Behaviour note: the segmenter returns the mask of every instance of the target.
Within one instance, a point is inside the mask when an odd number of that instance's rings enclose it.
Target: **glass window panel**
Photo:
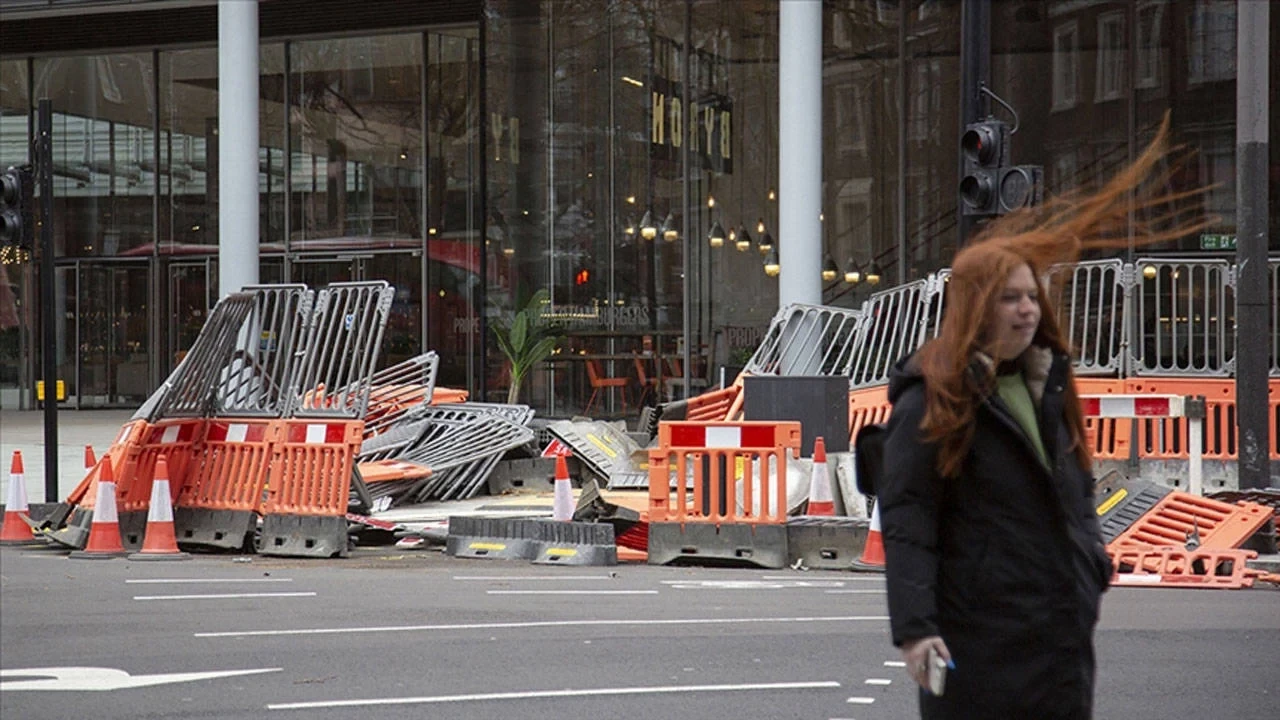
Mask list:
[[[32,354],[29,346],[32,338],[30,330],[33,315],[27,298],[32,289],[35,271],[32,253],[13,247],[1,247],[0,252],[0,407],[8,409],[25,407],[25,395],[21,392]],[[28,91],[28,61],[24,59],[0,61],[0,170],[28,163],[30,95]]]
[[[55,244],[59,256],[78,257],[150,254],[153,229],[153,199],[155,191],[154,135],[153,124],[156,104],[151,53],[121,54],[35,59],[35,96],[50,99],[53,107],[54,196]]]
[[[291,250],[300,251],[359,246],[382,248],[421,246],[422,222],[420,165],[422,142],[422,35],[416,34],[307,41],[291,43],[292,143],[290,159],[292,173]]]

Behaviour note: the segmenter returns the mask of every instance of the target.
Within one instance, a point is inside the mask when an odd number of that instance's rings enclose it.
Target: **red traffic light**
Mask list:
[[[962,150],[969,159],[985,166],[1000,162],[1000,146],[1002,131],[992,123],[977,123],[970,125],[962,137]]]

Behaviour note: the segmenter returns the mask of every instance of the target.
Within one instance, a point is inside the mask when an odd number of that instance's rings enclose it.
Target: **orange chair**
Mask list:
[[[634,360],[639,388],[639,394],[636,402],[637,406],[643,406],[645,398],[651,395],[656,395],[658,387],[658,378],[649,376],[646,367],[646,359],[637,354]]]
[[[594,359],[587,359],[586,364],[589,382],[592,388],[592,393],[583,413],[588,415],[601,389],[608,388],[618,388],[622,389],[622,394],[624,413],[627,409],[627,386],[629,381],[628,377],[613,377],[605,376],[599,365],[599,361]]]

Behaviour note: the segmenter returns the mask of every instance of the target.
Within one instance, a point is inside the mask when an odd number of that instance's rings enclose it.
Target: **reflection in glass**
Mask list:
[[[290,248],[296,251],[355,246],[374,247],[420,246],[423,230],[421,221],[422,177],[422,35],[411,34],[298,42],[290,45],[291,74],[290,78],[292,139],[291,164],[293,197]]]
[[[35,96],[51,99],[53,110],[53,165],[54,213],[60,220],[55,225],[55,244],[58,254],[65,257],[118,256],[150,243],[153,229],[153,197],[155,190],[154,114],[156,109],[151,53],[136,53],[35,59],[33,67]]]

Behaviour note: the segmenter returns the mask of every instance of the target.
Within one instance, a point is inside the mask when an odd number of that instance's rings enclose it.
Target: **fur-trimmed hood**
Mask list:
[[[1033,400],[1038,407],[1042,401],[1054,363],[1054,351],[1048,347],[1032,345],[1019,358],[1026,384]],[[919,365],[918,353],[914,353],[896,364],[890,373],[888,395],[891,403],[908,387],[923,380]],[[996,362],[991,356],[979,351],[972,354],[970,365],[970,370],[978,387],[991,385],[990,380],[995,374]],[[993,384],[990,391],[994,391]]]

